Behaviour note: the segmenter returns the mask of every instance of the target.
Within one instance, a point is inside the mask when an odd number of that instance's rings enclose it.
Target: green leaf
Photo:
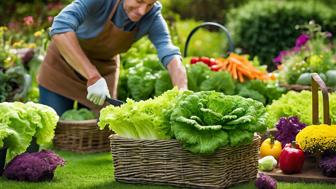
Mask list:
[[[229,130],[228,133],[230,137],[230,146],[234,147],[246,144],[250,144],[253,140],[253,138],[254,134],[252,132],[241,130]]]

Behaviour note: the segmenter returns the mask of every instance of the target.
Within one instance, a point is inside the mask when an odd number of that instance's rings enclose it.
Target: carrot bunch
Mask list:
[[[273,80],[275,79],[274,75],[269,75],[267,72],[259,70],[255,67],[253,65],[246,57],[234,53],[230,53],[229,57],[227,58],[217,58],[216,61],[217,65],[211,66],[215,69],[219,71],[228,71],[234,79],[241,81],[239,82],[244,82],[245,78],[249,79],[250,80],[254,79],[263,80]]]

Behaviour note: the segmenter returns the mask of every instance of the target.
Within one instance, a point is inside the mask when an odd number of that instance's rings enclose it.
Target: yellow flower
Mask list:
[[[42,32],[40,31],[38,31],[34,33],[35,38],[36,37],[40,37],[42,34]]]
[[[11,56],[8,56],[4,61],[4,67],[7,68],[12,67],[14,64],[16,60],[16,58]]]
[[[300,146],[303,151],[305,151],[313,153],[322,153],[327,150],[329,150],[336,151],[336,125],[328,125],[323,124],[319,125],[311,125],[306,127],[298,133],[296,137],[296,141]]]
[[[19,41],[12,44],[14,45],[11,45],[15,48],[19,48],[22,47],[22,46],[24,42],[21,40]]]
[[[8,28],[4,26],[0,26],[0,32],[5,32],[9,29]]]
[[[33,48],[32,49],[36,48],[36,44],[34,43],[30,43],[26,46],[29,48]]]

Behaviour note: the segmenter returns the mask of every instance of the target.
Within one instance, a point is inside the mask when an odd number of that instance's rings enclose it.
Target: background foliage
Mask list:
[[[295,39],[300,35],[300,31],[295,29],[295,25],[301,25],[306,23],[310,20],[313,20],[322,26],[323,30],[332,32],[336,31],[336,15],[333,9],[329,8],[321,2],[310,1],[305,3],[305,7],[300,1],[293,2],[285,1],[251,1],[251,2],[239,8],[231,10],[228,16],[228,26],[234,37],[236,45],[242,48],[243,52],[249,53],[252,56],[258,56],[263,64],[267,64],[271,70],[275,68],[272,60],[280,50],[290,47],[295,43]]]

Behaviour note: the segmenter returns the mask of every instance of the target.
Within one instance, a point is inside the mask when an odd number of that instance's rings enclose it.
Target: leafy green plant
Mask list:
[[[82,109],[75,109],[69,110],[63,113],[61,117],[61,120],[66,120],[79,121],[86,120],[95,119],[95,117],[94,113],[89,110],[85,108],[80,108]]]
[[[300,119],[300,122],[310,125],[312,122],[312,93],[309,91],[296,92],[294,91],[290,91],[286,94],[282,95],[279,99],[275,101],[271,104],[266,107],[269,116],[267,120],[267,125],[269,128],[273,128],[281,117],[285,117],[296,116]],[[336,123],[336,107],[335,103],[330,103],[330,116],[332,124]],[[329,96],[330,102],[336,102],[336,96],[333,92]],[[319,109],[320,116],[319,114],[320,122],[322,122],[322,106],[319,106],[320,110]],[[322,96],[319,92],[319,104],[322,104]]]
[[[23,152],[27,149],[31,142],[33,135],[37,140],[37,144],[41,145],[45,145],[50,143],[54,136],[54,130],[56,126],[58,119],[57,113],[51,108],[42,104],[38,104],[31,102],[26,103],[16,102],[11,103],[7,102],[2,102],[4,103],[0,103],[0,111],[1,115],[0,120],[0,149],[5,144],[8,148],[8,154],[9,160],[15,156]]]
[[[190,94],[186,94],[180,98],[170,117],[171,129],[176,139],[182,144],[184,148],[194,153],[203,154],[213,153],[217,148],[224,146],[238,146],[250,143],[252,141],[254,132],[262,132],[266,130],[266,110],[260,102],[250,99],[246,99],[239,96],[235,96],[225,95],[221,93],[212,91],[203,91]]]
[[[95,114],[91,111],[86,108],[78,108],[78,101],[74,101],[73,105],[73,109],[68,110],[63,113],[60,118],[62,120],[76,121],[80,121],[94,119],[96,118]]]
[[[107,126],[116,133],[120,136],[128,138],[137,139],[148,139],[152,140],[157,139],[171,139],[172,137],[169,120],[167,117],[166,113],[170,108],[174,107],[178,96],[180,93],[176,88],[168,91],[157,97],[143,101],[136,102],[128,98],[127,103],[126,103],[119,107],[112,106],[108,106],[101,110],[98,125],[102,129]]]

